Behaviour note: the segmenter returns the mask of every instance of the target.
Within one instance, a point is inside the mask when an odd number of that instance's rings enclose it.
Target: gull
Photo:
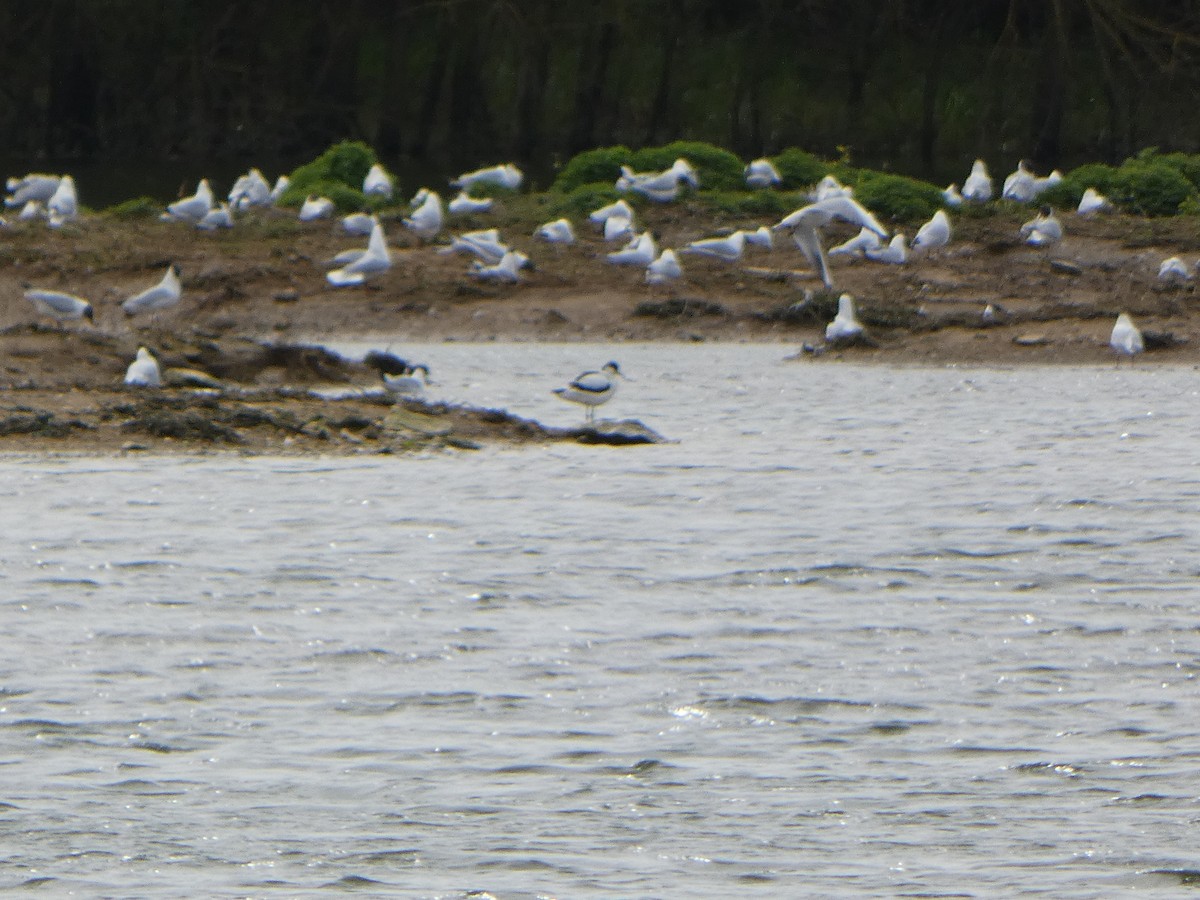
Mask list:
[[[218,207],[211,210],[196,224],[196,228],[209,231],[221,228],[232,228],[234,223],[230,206],[226,203],[221,203]]]
[[[880,236],[869,228],[864,226],[857,235],[828,251],[828,256],[855,255],[862,255],[865,250],[872,249],[879,249],[882,245]]]
[[[403,219],[404,224],[420,238],[428,240],[436,236],[441,230],[443,221],[443,208],[440,196],[435,191],[427,191],[422,203],[414,209],[410,217]]]
[[[286,175],[280,175],[271,190],[270,195],[270,201],[276,204],[290,185],[290,178]]]
[[[735,262],[742,257],[746,242],[746,233],[739,230],[724,238],[712,238],[693,241],[682,248],[680,252],[711,257],[730,263]]]
[[[997,319],[997,312],[994,306],[990,304],[986,304],[981,314],[981,320],[984,325],[992,325],[996,323]]]
[[[622,216],[614,215],[604,220],[604,240],[608,242],[632,238],[634,234],[634,227],[632,219]]]
[[[1024,203],[1030,202],[1036,197],[1035,175],[1028,167],[1026,160],[1019,160],[1018,168],[1005,179],[1002,190],[1002,198]]]
[[[930,250],[947,246],[951,236],[951,229],[948,217],[943,210],[937,210],[931,219],[920,227],[912,243],[912,249]]]
[[[170,265],[159,283],[141,292],[126,299],[120,306],[127,315],[132,315],[146,311],[157,311],[171,307],[178,303],[182,294],[181,283],[174,265]]]
[[[124,384],[132,386],[159,387],[161,383],[161,375],[157,360],[144,345],[138,349],[135,360],[128,366],[124,379]]]
[[[896,233],[887,246],[874,249],[864,250],[864,256],[872,261],[890,264],[903,264],[907,262],[908,258],[905,235],[901,233]]]
[[[573,227],[568,219],[562,218],[541,225],[534,233],[534,237],[553,244],[573,244],[576,238]]]
[[[1077,208],[1077,215],[1088,215],[1111,210],[1112,206],[1111,202],[1094,188],[1090,187],[1084,191]]]
[[[595,408],[609,401],[615,394],[617,387],[616,378],[623,376],[616,361],[609,361],[598,371],[585,371],[572,380],[566,387],[553,389],[553,393],[564,400],[586,406],[586,420],[588,424],[594,423]]]
[[[774,243],[773,233],[767,226],[761,226],[753,231],[743,231],[745,238],[747,244],[760,247],[768,250],[773,249]]]
[[[844,196],[833,196],[810,204],[790,214],[773,227],[774,231],[791,230],[796,244],[816,270],[827,290],[833,288],[819,232],[836,218],[869,229],[882,238],[887,238],[887,233],[871,213],[850,197]]]
[[[766,158],[760,158],[751,162],[745,167],[744,176],[746,184],[753,189],[763,189],[778,185],[782,183],[781,175],[770,160]]]
[[[394,187],[392,178],[388,175],[379,163],[375,163],[370,168],[363,181],[362,188],[363,195],[370,197],[374,196],[388,200],[392,199]]]
[[[30,289],[23,294],[39,314],[51,317],[60,322],[85,318],[94,322],[94,310],[92,304],[83,298],[63,292],[35,289]]]
[[[450,186],[469,192],[473,186],[484,184],[493,184],[513,191],[518,190],[523,180],[523,172],[513,164],[505,164],[477,170],[463,174],[450,181]]]
[[[416,192],[409,202],[410,209],[415,209],[423,205],[431,193],[430,189],[423,187]]]
[[[363,212],[359,212],[346,215],[341,220],[342,229],[345,233],[358,236],[366,236],[370,234],[373,229],[375,218],[370,214]]]
[[[1034,199],[1049,188],[1061,182],[1064,178],[1062,171],[1055,169],[1047,177],[1034,177]]]
[[[608,253],[607,258],[610,263],[620,265],[630,265],[646,267],[657,257],[658,253],[653,236],[648,231],[635,238],[625,247],[621,250]]]
[[[634,217],[634,211],[624,199],[620,199],[612,203],[591,212],[588,217],[590,221],[602,227],[609,218],[620,217],[632,221]]]
[[[636,173],[628,166],[621,166],[621,174],[616,183],[616,189],[621,192],[632,191],[657,202],[668,202],[677,198],[681,184],[687,184],[695,189],[699,189],[699,177],[697,172],[685,158],[678,158],[669,169],[659,173]]]
[[[11,195],[5,199],[5,206],[12,208],[22,207],[30,201],[45,203],[53,197],[59,186],[60,176],[44,174],[32,173],[20,179],[11,178],[7,180],[6,186]]]
[[[480,213],[490,211],[494,201],[490,198],[482,198],[478,199],[470,197],[465,191],[461,191],[458,195],[447,204],[447,209],[451,214],[458,215]]]
[[[298,214],[298,221],[307,222],[331,217],[334,211],[334,202],[329,198],[310,194],[304,201]]]
[[[237,178],[228,196],[228,201],[234,209],[241,211],[254,206],[269,206],[272,201],[272,188],[258,168],[252,168],[247,172]]]
[[[985,202],[991,199],[993,194],[993,184],[985,163],[982,159],[975,159],[970,175],[965,180],[961,193],[966,200],[979,203]]]
[[[957,183],[952,183],[944,189],[942,193],[945,204],[953,208],[961,206],[964,202],[964,197],[960,192]]]
[[[1191,280],[1191,272],[1179,257],[1175,256],[1162,260],[1157,276],[1159,280],[1169,282],[1183,282]]]
[[[1110,346],[1119,353],[1131,357],[1144,351],[1144,342],[1142,334],[1127,313],[1122,312],[1118,317],[1112,330],[1109,342]]]
[[[20,212],[17,216],[18,221],[31,221],[41,217],[45,214],[45,208],[40,200],[29,200],[23,206]]]
[[[194,224],[202,219],[214,206],[214,196],[207,179],[202,179],[199,183],[196,191],[193,195],[181,199],[169,205],[162,218],[168,220],[177,220],[184,221]]]
[[[1061,224],[1049,206],[1043,206],[1036,218],[1022,225],[1020,231],[1020,235],[1030,245],[1041,247],[1053,245],[1061,240],[1063,235]]]
[[[853,298],[850,294],[844,293],[839,296],[837,316],[826,326],[825,337],[827,342],[835,342],[852,338],[860,335],[863,331],[863,326],[856,316]]]
[[[468,274],[482,280],[510,283],[517,283],[520,279],[519,270],[527,264],[528,258],[522,253],[510,250],[506,252],[499,262],[493,265],[486,265],[478,261],[472,262],[472,267]]]
[[[55,192],[47,203],[47,207],[49,215],[49,224],[53,227],[59,227],[66,221],[76,218],[78,204],[77,195],[74,181],[71,175],[65,175],[61,179]]]
[[[424,364],[405,366],[404,372],[393,374],[381,371],[381,375],[385,388],[391,393],[400,396],[420,396],[424,394],[425,388],[429,383],[429,368]]]
[[[653,261],[646,267],[645,280],[648,284],[663,284],[678,279],[682,276],[682,269],[675,251],[670,248],[662,251],[659,257]]]
[[[437,249],[437,253],[444,255],[461,252],[473,254],[480,260],[488,264],[497,264],[509,250],[509,246],[500,241],[497,229],[489,229],[485,231],[468,232],[457,236],[451,236],[451,241],[449,246]]]
[[[366,251],[362,253],[340,268],[329,271],[326,275],[327,282],[335,287],[341,287],[363,284],[367,276],[387,270],[391,267],[391,258],[382,226],[377,217],[374,222]]]
[[[835,197],[853,197],[853,188],[843,185],[834,175],[826,175],[819,181],[810,195],[810,200],[819,201]]]

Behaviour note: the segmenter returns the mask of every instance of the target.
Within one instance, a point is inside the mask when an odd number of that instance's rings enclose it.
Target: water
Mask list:
[[[6,458],[0,464],[4,652],[0,659],[0,889],[93,897],[282,896],[505,897],[1055,896],[1176,895],[1197,881],[1199,635],[1195,594],[1199,570],[1196,374],[1186,368],[902,369],[783,362],[777,346],[445,346],[393,349],[431,364],[436,392],[567,425],[582,415],[547,392],[579,369],[616,357],[632,377],[603,414],[638,417],[679,443],[633,448],[555,446],[367,459]]]

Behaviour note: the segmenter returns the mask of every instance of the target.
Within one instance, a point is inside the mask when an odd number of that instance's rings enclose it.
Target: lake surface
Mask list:
[[[783,361],[790,347],[750,345],[443,345],[393,350],[432,366],[434,394],[568,426],[583,415],[548,392],[578,371],[616,358],[630,377],[602,415],[638,418],[677,443],[623,448],[560,446],[353,459],[9,458],[0,459],[0,606],[4,621],[0,679],[0,889],[32,895],[106,897],[589,897],[1178,896],[1199,884],[1200,666],[1200,376],[1185,368],[906,369]]]

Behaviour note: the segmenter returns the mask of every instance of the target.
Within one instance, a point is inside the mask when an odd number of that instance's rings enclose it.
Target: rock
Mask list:
[[[283,303],[290,303],[297,302],[300,298],[299,290],[292,288],[276,291],[272,296],[275,301]]]
[[[617,446],[635,444],[654,444],[667,442],[664,437],[637,420],[621,420],[619,421],[600,421],[579,430],[577,436],[580,443],[591,444],[603,444]]]
[[[1015,344],[1021,346],[1037,346],[1046,345],[1052,342],[1043,334],[1039,333],[1028,333],[1014,337],[1012,341]]]

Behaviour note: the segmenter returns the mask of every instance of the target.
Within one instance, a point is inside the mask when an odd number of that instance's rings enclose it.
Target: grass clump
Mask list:
[[[634,154],[628,147],[618,145],[584,151],[571,158],[558,174],[552,186],[553,190],[568,194],[583,186],[606,182],[611,186],[621,174],[620,167],[631,163]]]
[[[795,190],[813,185],[831,171],[831,165],[805,150],[797,148],[789,148],[772,158],[772,162],[782,177],[782,188]]]
[[[289,186],[278,203],[284,206],[298,206],[310,195],[328,196],[341,211],[357,210],[369,205],[361,190],[364,178],[377,160],[374,151],[364,143],[345,141],[332,146],[316,159],[297,168],[289,176]]]
[[[142,218],[158,217],[163,209],[162,204],[158,201],[147,196],[140,196],[116,204],[103,210],[101,215],[118,220],[132,220]]]
[[[1169,216],[1194,207],[1197,193],[1196,185],[1185,174],[1181,158],[1186,158],[1186,154],[1170,154],[1171,161],[1151,150],[1126,160],[1118,168],[1102,164],[1087,164],[1071,171],[1062,182],[1043,193],[1040,198],[1045,203],[1060,206],[1076,206],[1087,187],[1093,187],[1125,212],[1149,216]]]
[[[944,199],[941,189],[930,183],[904,176],[864,169],[844,171],[845,181],[854,187],[855,198],[860,203],[886,219],[899,222],[913,222],[927,219],[944,206]]]

